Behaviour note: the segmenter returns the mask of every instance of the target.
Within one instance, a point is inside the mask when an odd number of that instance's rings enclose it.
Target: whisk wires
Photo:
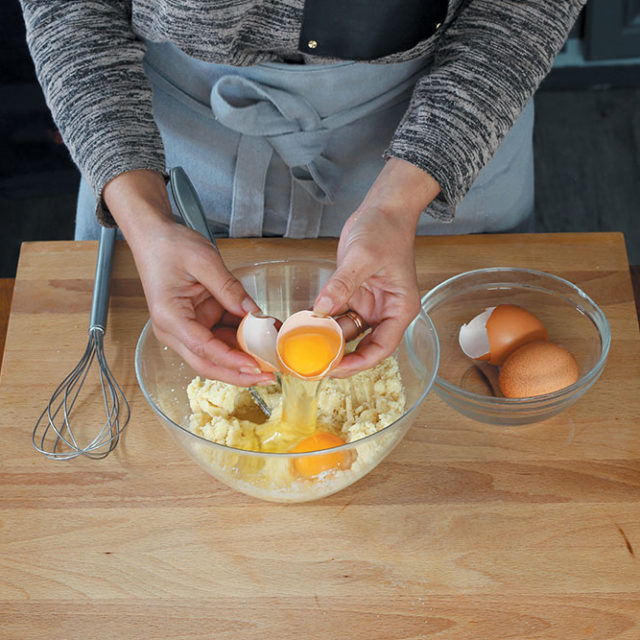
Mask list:
[[[128,423],[130,415],[129,405],[119,385],[110,370],[103,349],[104,333],[102,328],[91,328],[89,341],[83,355],[77,365],[64,379],[53,393],[47,406],[40,416],[33,431],[32,440],[35,449],[50,459],[67,460],[82,456],[97,459],[105,458],[117,445],[122,431]],[[71,425],[71,414],[94,361],[97,361],[100,383],[100,388],[106,416],[105,422],[93,438],[87,444],[81,444]]]

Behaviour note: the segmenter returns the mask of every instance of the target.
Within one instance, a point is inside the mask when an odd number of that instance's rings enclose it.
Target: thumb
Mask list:
[[[226,310],[240,317],[249,312],[254,312],[259,311],[259,307],[249,295],[240,281],[227,269],[218,254],[214,257],[217,263],[213,269],[211,265],[197,274],[198,279]]]
[[[325,284],[319,293],[315,301],[313,311],[319,315],[332,315],[340,312],[348,306],[348,302],[360,286],[366,279],[370,275],[363,266],[358,266],[357,261],[346,258],[343,262]]]

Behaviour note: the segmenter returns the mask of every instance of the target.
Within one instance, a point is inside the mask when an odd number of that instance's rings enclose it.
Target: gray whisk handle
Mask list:
[[[117,230],[118,229],[102,227],[101,232],[95,275],[89,332],[95,329],[106,330],[106,323],[108,308],[110,281],[113,254]]]

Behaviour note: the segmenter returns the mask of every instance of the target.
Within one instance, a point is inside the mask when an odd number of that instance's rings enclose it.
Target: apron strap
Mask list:
[[[323,204],[317,200],[297,181],[293,181],[287,225],[284,237],[293,238],[316,238],[319,234],[323,208]]]
[[[262,237],[264,214],[264,196],[267,172],[273,152],[273,148],[264,138],[242,135],[238,144],[236,167],[233,179],[233,186],[231,212],[229,226],[229,237]]]

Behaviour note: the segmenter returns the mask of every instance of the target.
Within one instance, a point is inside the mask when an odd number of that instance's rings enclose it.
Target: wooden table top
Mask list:
[[[416,245],[419,282],[423,292],[451,275],[473,268],[504,265],[542,268],[575,282],[597,301],[609,319],[613,337],[610,357],[601,379],[577,404],[546,422],[510,430],[477,423],[454,413],[432,392],[423,403],[412,428],[391,455],[366,477],[339,493],[316,502],[290,506],[263,502],[230,490],[197,467],[162,428],[138,389],[133,368],[134,345],[148,314],[129,248],[117,245],[105,349],[110,364],[132,406],[132,419],[117,450],[105,460],[50,461],[33,451],[30,431],[55,386],[79,358],[86,342],[97,243],[56,242],[24,244],[17,274],[0,383],[0,638],[78,638],[355,639],[380,640],[443,638],[448,640],[549,639],[637,640],[640,636],[640,336],[622,235],[614,233],[419,238]],[[220,248],[228,264],[285,256],[334,257],[335,240],[290,241],[274,240],[220,240]]]

